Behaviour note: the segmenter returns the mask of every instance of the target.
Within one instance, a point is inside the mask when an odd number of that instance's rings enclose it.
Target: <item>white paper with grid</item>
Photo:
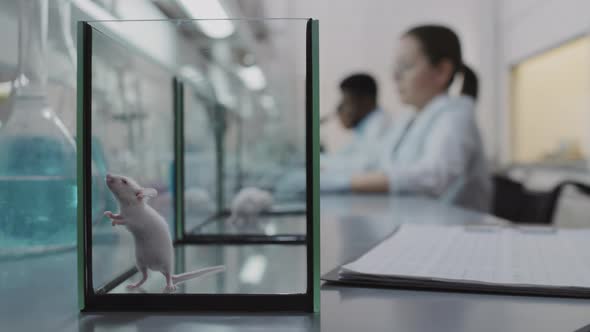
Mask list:
[[[588,245],[590,238],[590,229],[555,229],[547,227],[456,226],[426,225],[415,225],[408,224],[400,226],[396,233],[355,261],[343,266],[340,273],[348,276],[367,275],[378,277],[392,277],[492,284],[590,288],[590,252]]]

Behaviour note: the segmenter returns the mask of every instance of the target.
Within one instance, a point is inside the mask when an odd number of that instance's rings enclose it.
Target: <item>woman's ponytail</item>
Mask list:
[[[461,90],[461,94],[464,95],[470,96],[475,99],[477,99],[478,93],[478,80],[477,76],[473,70],[467,65],[463,64],[460,71],[463,75],[463,85]]]

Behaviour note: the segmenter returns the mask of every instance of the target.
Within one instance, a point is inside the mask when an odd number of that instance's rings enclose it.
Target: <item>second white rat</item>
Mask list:
[[[225,270],[225,265],[213,266],[177,275],[172,274],[174,258],[174,251],[169,227],[164,218],[147,203],[148,197],[156,197],[157,191],[151,188],[143,188],[135,181],[129,177],[106,174],[106,184],[119,203],[120,214],[115,214],[110,211],[103,213],[112,220],[112,226],[121,225],[125,226],[133,236],[135,245],[136,266],[142,274],[142,278],[138,283],[127,285],[128,290],[141,286],[148,278],[148,269],[162,273],[166,279],[166,286],[165,290],[171,292],[176,290],[176,285],[184,281],[200,276]]]
[[[251,224],[258,216],[262,212],[270,209],[273,203],[273,199],[270,192],[253,187],[248,187],[241,190],[233,199],[231,207],[231,215],[229,219],[230,222],[236,225]]]

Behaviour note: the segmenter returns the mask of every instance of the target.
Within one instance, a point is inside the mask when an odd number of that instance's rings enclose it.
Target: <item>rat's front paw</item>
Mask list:
[[[104,213],[104,217],[105,216],[109,218],[113,218],[113,213],[110,211],[105,211]]]

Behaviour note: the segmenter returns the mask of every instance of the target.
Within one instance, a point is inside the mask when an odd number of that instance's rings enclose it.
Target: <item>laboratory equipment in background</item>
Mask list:
[[[13,251],[46,248],[75,244],[76,214],[76,179],[75,175],[76,155],[74,139],[47,101],[47,72],[46,53],[48,18],[48,0],[19,0],[19,53],[18,72],[13,83],[14,95],[10,115],[0,129],[0,207],[3,212],[0,217],[0,250],[7,249]]]
[[[64,122],[60,115],[67,115],[74,104],[68,104],[68,96],[75,96],[75,48],[72,41],[71,0],[62,0],[51,3],[45,0],[24,0],[15,4],[13,9],[18,10],[18,65],[12,72],[8,66],[3,66],[0,87],[0,207],[4,212],[0,217],[0,256],[15,257],[32,254],[43,254],[63,250],[75,249],[76,211],[77,202],[76,185],[76,152],[75,139],[70,130],[73,124]],[[93,216],[95,223],[101,219],[104,210],[113,206],[114,202],[105,190],[94,190],[93,195]],[[104,152],[98,142],[93,151],[93,182],[102,181],[106,170]],[[53,38],[60,40],[63,45],[63,53],[54,42],[50,51],[48,35],[50,23],[59,28]],[[55,68],[59,68],[52,79],[49,83],[49,72]],[[50,15],[52,6],[56,6],[55,15]],[[54,64],[61,57],[68,60]],[[49,55],[53,66],[49,66]]]

